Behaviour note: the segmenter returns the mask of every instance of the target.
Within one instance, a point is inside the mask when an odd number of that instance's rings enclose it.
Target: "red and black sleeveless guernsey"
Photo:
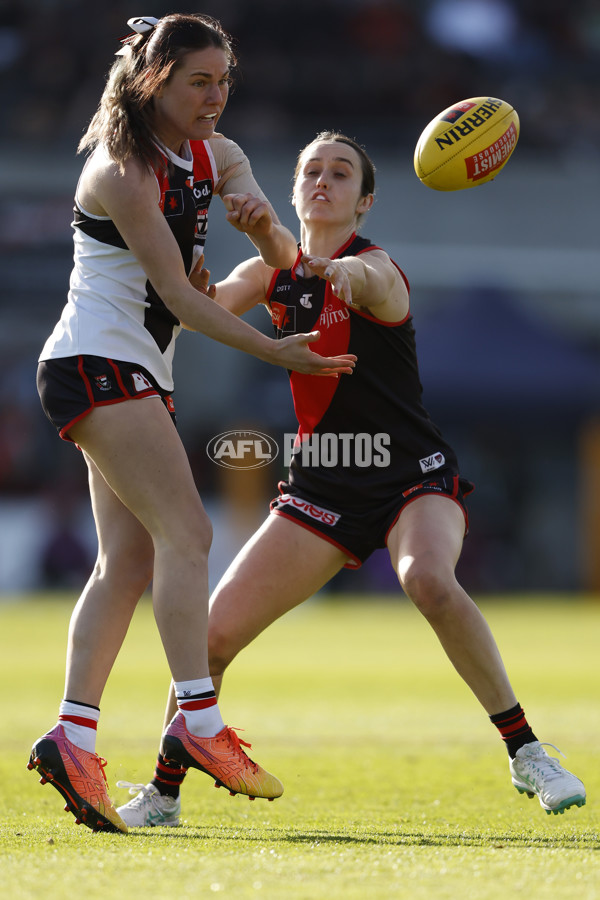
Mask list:
[[[299,427],[289,473],[289,483],[305,496],[321,502],[328,500],[339,508],[371,508],[403,489],[438,474],[459,476],[456,456],[423,406],[412,315],[397,323],[382,322],[365,310],[354,310],[334,295],[330,285],[318,276],[304,278],[296,272],[302,253],[301,249],[293,269],[275,271],[267,295],[276,337],[319,330],[321,337],[309,347],[324,356],[352,353],[358,357],[354,373],[336,378],[289,373],[294,405]],[[354,235],[333,256],[357,256],[376,247],[369,240]]]
[[[76,199],[73,224],[74,238],[74,261],[68,298],[60,319],[41,352],[40,360],[89,355],[135,363],[148,369],[162,388],[170,392],[173,388],[172,364],[175,340],[181,330],[180,323],[163,302],[110,218],[106,216],[95,216],[85,211]],[[157,184],[157,202],[178,244],[186,272],[190,273],[203,249],[206,236],[209,206],[218,177],[217,167],[208,141],[195,141],[184,145],[185,156],[179,157],[165,148],[159,147],[164,157],[164,167],[155,169]]]

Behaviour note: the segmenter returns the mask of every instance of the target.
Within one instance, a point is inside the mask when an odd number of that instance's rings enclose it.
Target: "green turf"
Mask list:
[[[536,801],[520,796],[509,781],[506,753],[488,719],[448,664],[428,626],[407,603],[366,598],[311,602],[275,625],[241,656],[228,675],[221,704],[226,722],[246,728],[243,738],[253,741],[252,755],[284,781],[286,794],[275,803],[230,796],[201,774],[192,771],[185,785],[183,827],[135,831],[126,836],[94,834],[62,811],[62,797],[25,768],[31,742],[53,724],[62,692],[66,627],[72,601],[43,599],[0,603],[0,677],[3,725],[0,738],[0,885],[6,898],[166,898],[209,897],[326,900],[508,898],[517,894],[535,900],[600,899],[600,649],[600,601],[542,599],[483,603],[482,607],[495,632],[518,695],[540,739],[551,741],[569,755],[565,763],[585,780],[589,805],[548,817]],[[127,795],[114,787],[117,779],[148,781],[151,776],[168,677],[148,601],[141,604],[104,697],[98,751],[107,758],[112,797],[121,803]]]

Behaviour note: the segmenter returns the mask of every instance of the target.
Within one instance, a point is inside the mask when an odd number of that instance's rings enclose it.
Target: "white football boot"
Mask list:
[[[166,795],[162,795],[152,783],[146,785],[133,783],[125,781],[118,781],[116,787],[129,789],[129,793],[137,795],[126,804],[118,808],[119,814],[124,822],[130,827],[178,826],[181,809],[181,797],[173,798]]]
[[[586,792],[583,784],[575,775],[563,768],[557,758],[548,755],[543,746],[552,747],[560,753],[559,749],[551,744],[542,744],[538,741],[524,744],[517,752],[515,758],[510,760],[509,765],[513,784],[520,793],[526,793],[530,799],[537,794],[541,806],[548,813],[561,814],[571,806],[582,807],[586,802]]]

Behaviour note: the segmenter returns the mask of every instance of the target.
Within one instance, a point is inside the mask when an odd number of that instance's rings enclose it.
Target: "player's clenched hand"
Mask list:
[[[249,194],[226,194],[222,199],[227,210],[226,218],[237,230],[250,235],[268,235],[273,227],[273,221],[269,204],[264,200],[254,195]]]
[[[357,358],[354,354],[344,354],[334,357],[323,357],[310,349],[308,345],[319,339],[320,333],[316,331],[306,334],[296,334],[277,341],[271,361],[288,369],[304,374],[323,375],[336,377],[341,374],[351,374]]]
[[[204,253],[199,258],[189,278],[190,282],[195,289],[207,295],[215,300],[216,290],[215,284],[210,285],[210,271],[204,267]]]
[[[333,293],[348,305],[352,305],[352,292],[349,278],[342,260],[337,260],[307,256],[302,256],[302,263],[307,265],[313,273],[318,275],[332,285]]]

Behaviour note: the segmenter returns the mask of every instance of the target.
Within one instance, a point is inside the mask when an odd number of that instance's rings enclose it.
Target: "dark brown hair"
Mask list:
[[[207,16],[197,15],[172,14],[159,19],[155,27],[143,34],[136,34],[126,41],[123,49],[113,64],[98,108],[79,144],[78,151],[92,150],[102,142],[110,156],[122,168],[127,158],[136,157],[150,167],[161,164],[162,158],[156,146],[152,126],[153,98],[169,79],[188,53],[213,47],[223,50],[231,68],[236,62],[231,40],[218,21]]]

